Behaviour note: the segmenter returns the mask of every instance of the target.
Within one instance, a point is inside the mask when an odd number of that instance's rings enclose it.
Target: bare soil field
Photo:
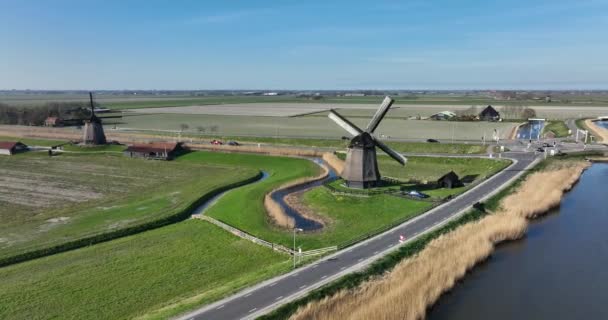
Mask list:
[[[327,116],[327,110],[334,108],[344,115],[362,117],[371,117],[382,100],[378,98],[378,104],[348,103],[243,103],[208,105],[198,105],[177,107],[132,109],[128,112],[140,113],[187,114],[226,115],[289,117],[314,113],[309,116]],[[565,119],[587,117],[594,117],[608,114],[608,106],[578,106],[556,105],[528,105],[528,107],[535,109],[538,117],[553,119]],[[393,106],[386,117],[411,117],[420,116],[425,117],[443,111],[457,111],[469,109],[470,105],[454,104],[397,104]],[[510,106],[498,104],[493,106],[499,110]],[[487,105],[477,105],[479,111]]]
[[[8,256],[47,246],[136,225],[175,214],[196,200],[212,190],[257,174],[253,170],[188,163],[150,161],[126,158],[121,154],[63,154],[50,157],[44,152],[30,152],[13,156],[0,156],[0,257]]]

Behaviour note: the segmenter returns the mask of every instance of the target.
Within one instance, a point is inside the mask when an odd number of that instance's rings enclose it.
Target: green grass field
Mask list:
[[[569,129],[563,121],[550,121],[544,128],[544,133],[550,132],[554,133],[556,137],[560,138],[561,137],[568,137],[569,135]]]
[[[127,158],[120,154],[88,153],[66,153],[52,157],[40,152],[30,152],[9,157],[0,157],[0,251],[0,258],[61,244],[83,238],[114,231],[178,214],[201,197],[220,187],[255,176],[260,171],[244,168],[237,168],[219,163],[208,165],[199,163],[152,161]]]
[[[236,237],[204,221],[190,220],[158,229],[96,245],[11,266],[0,268],[0,302],[0,319],[118,319],[147,318],[163,319],[230,294],[239,289],[289,270],[290,266],[289,257]]]

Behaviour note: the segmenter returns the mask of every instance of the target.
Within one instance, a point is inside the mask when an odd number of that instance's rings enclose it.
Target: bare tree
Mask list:
[[[189,125],[184,123],[183,123],[179,125],[181,126],[180,127],[181,131],[185,131],[185,130],[189,129]]]
[[[204,133],[206,131],[206,127],[202,126],[197,126],[197,131],[200,133]]]

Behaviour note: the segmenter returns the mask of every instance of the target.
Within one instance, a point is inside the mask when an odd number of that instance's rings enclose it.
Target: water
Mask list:
[[[608,319],[608,207],[606,201],[608,197],[608,164],[595,164],[585,173],[577,186],[565,196],[560,207],[544,218],[532,223],[524,239],[500,245],[489,260],[476,267],[449,293],[443,296],[428,314],[428,319],[496,319]]]
[[[324,179],[282,190],[276,192],[272,194],[272,198],[282,207],[286,214],[294,219],[296,228],[300,228],[306,231],[310,231],[317,230],[323,227],[323,225],[316,221],[307,218],[303,216],[296,210],[288,205],[284,200],[285,195],[321,185],[329,181],[337,180],[337,174],[330,166],[326,166],[330,168],[328,176]],[[316,158],[312,160],[319,164],[323,163],[322,159]]]
[[[604,128],[608,129],[608,121],[606,120],[602,120],[604,121],[597,121],[596,124]]]
[[[541,120],[530,120],[527,124],[520,126],[517,135],[517,139],[527,139],[525,140],[534,139],[538,139],[542,133],[543,128],[545,124],[545,122]]]
[[[193,212],[193,214],[203,214],[212,206],[225,194],[235,189],[229,189],[227,190],[222,192],[214,196],[210,199],[206,201],[196,208]],[[262,175],[258,180],[251,182],[254,183],[259,182],[264,180],[268,178],[269,176],[268,172],[262,171]],[[245,184],[248,185],[250,184]]]

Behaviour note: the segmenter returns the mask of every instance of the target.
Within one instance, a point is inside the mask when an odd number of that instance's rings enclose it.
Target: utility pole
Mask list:
[[[299,228],[294,227],[293,230],[293,269],[297,268],[296,267],[296,232],[300,232],[304,230]]]

